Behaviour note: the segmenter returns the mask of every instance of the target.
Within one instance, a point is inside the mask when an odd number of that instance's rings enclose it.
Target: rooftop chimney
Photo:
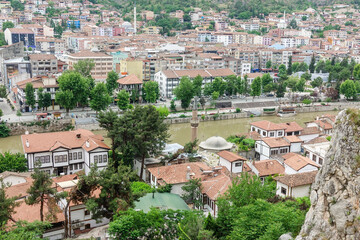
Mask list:
[[[190,180],[191,178],[191,167],[189,166],[187,166],[186,177],[187,180]]]
[[[81,138],[81,134],[79,133],[77,134],[76,135],[77,138]]]
[[[86,143],[85,143],[87,148],[91,147],[90,146],[90,144],[88,140],[87,139]]]
[[[30,145],[28,139],[26,139],[26,143],[25,144],[28,149]]]

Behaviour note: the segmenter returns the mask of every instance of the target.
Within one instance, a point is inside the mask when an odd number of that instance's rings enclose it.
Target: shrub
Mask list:
[[[1,122],[0,125],[0,137],[5,138],[3,137],[8,137],[10,134],[10,130],[6,124],[5,122]]]
[[[253,118],[255,116],[252,114],[251,113],[250,118]]]
[[[186,115],[184,114],[182,114],[178,117],[182,118],[186,118]]]
[[[236,108],[236,113],[240,113],[241,111],[241,109],[240,108]]]
[[[325,102],[326,101],[327,102],[331,102],[332,100],[330,97],[326,98]]]

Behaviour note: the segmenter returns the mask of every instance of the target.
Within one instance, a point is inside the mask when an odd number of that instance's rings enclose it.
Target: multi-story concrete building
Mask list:
[[[43,75],[47,75],[49,76],[58,73],[58,66],[57,62],[58,62],[57,58],[53,55],[49,54],[30,54],[29,57],[31,65],[32,75],[34,76]]]
[[[77,53],[69,55],[67,60],[69,66],[69,70],[72,70],[74,65],[75,64],[79,61],[88,59],[94,62],[96,64],[95,65],[91,72],[91,76],[97,81],[104,81],[106,78],[108,73],[113,70],[113,57],[104,53],[98,52],[84,51],[82,51]]]
[[[217,77],[221,77],[223,78],[230,75],[236,75],[232,70],[228,69],[205,69],[197,70],[194,69],[190,70],[166,70],[160,71],[155,74],[155,81],[159,83],[160,94],[162,97],[171,98],[174,96],[173,90],[178,86],[180,81],[181,77],[188,77],[192,79],[199,75],[203,78],[203,83],[202,81],[203,87],[206,83],[210,83]]]
[[[35,48],[36,46],[35,39],[35,35],[33,31],[29,29],[13,28],[8,28],[4,31],[5,39],[9,45],[20,42],[21,40],[24,44],[24,46],[29,47]]]
[[[53,54],[61,54],[65,52],[65,41],[60,39],[52,38],[48,38],[36,38],[36,49],[42,52],[42,53]]]
[[[103,142],[103,138],[98,135],[94,135],[90,130],[79,129],[75,131],[61,132],[26,134],[21,136],[22,143],[26,158],[28,161],[28,167],[31,172],[36,167],[40,167],[40,170],[48,172],[49,174],[62,175],[72,174],[81,170],[84,170],[86,175],[90,172],[90,168],[96,164],[99,169],[105,169],[108,163],[108,151],[110,148]]]

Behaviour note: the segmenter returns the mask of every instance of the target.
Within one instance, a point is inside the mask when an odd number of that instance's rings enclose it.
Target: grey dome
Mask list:
[[[205,150],[214,150],[219,151],[224,150],[228,150],[232,148],[233,144],[228,142],[223,138],[218,136],[214,136],[207,139],[207,140],[200,143],[199,147]]]

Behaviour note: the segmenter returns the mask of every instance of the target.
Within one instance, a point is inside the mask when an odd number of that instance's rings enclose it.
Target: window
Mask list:
[[[255,131],[255,129],[256,128],[252,127],[252,131]]]
[[[67,162],[67,155],[57,155],[59,156],[55,156],[55,163]]]
[[[270,137],[274,137],[275,133],[274,132],[270,132]]]
[[[102,163],[102,155],[99,155],[99,163]]]
[[[263,136],[266,136],[266,132],[264,131],[262,132]]]
[[[285,195],[286,195],[287,190],[285,189],[287,188],[281,187],[281,193]]]
[[[97,163],[98,163],[98,156],[94,156],[94,162]]]
[[[255,148],[258,148],[258,144],[255,144]]]
[[[85,214],[84,212],[85,216],[86,216],[90,215],[90,211],[89,210],[85,210]]]
[[[107,161],[107,156],[108,158],[107,154],[104,154],[103,157],[103,162],[106,163]]]
[[[78,164],[74,164],[74,170],[78,170]]]
[[[241,167],[242,166],[242,162],[237,162],[236,164],[235,162],[235,167]]]
[[[301,133],[299,131],[295,131],[294,135],[299,135]]]
[[[77,160],[77,153],[75,151],[73,154],[73,160]]]
[[[155,182],[155,176],[154,175],[150,175],[152,176],[152,182]]]
[[[281,154],[289,152],[288,151],[288,149],[286,148],[282,149],[280,149],[280,152]]]
[[[283,136],[283,132],[281,131],[279,131],[278,134],[279,138],[281,136]]]
[[[78,152],[78,159],[82,159],[82,152]]]
[[[278,154],[278,150],[277,149],[275,150],[271,150],[271,155],[273,155]]]
[[[83,164],[81,163],[79,163],[79,169],[83,169]]]
[[[323,163],[323,159],[321,158],[319,158],[319,164],[322,165]]]
[[[312,159],[315,163],[316,161],[316,155],[313,154]]]
[[[72,160],[72,153],[69,153],[69,160]]]
[[[70,165],[70,170],[73,170],[73,165]]]
[[[91,225],[90,227],[90,224],[85,224],[85,229],[90,229]]]

